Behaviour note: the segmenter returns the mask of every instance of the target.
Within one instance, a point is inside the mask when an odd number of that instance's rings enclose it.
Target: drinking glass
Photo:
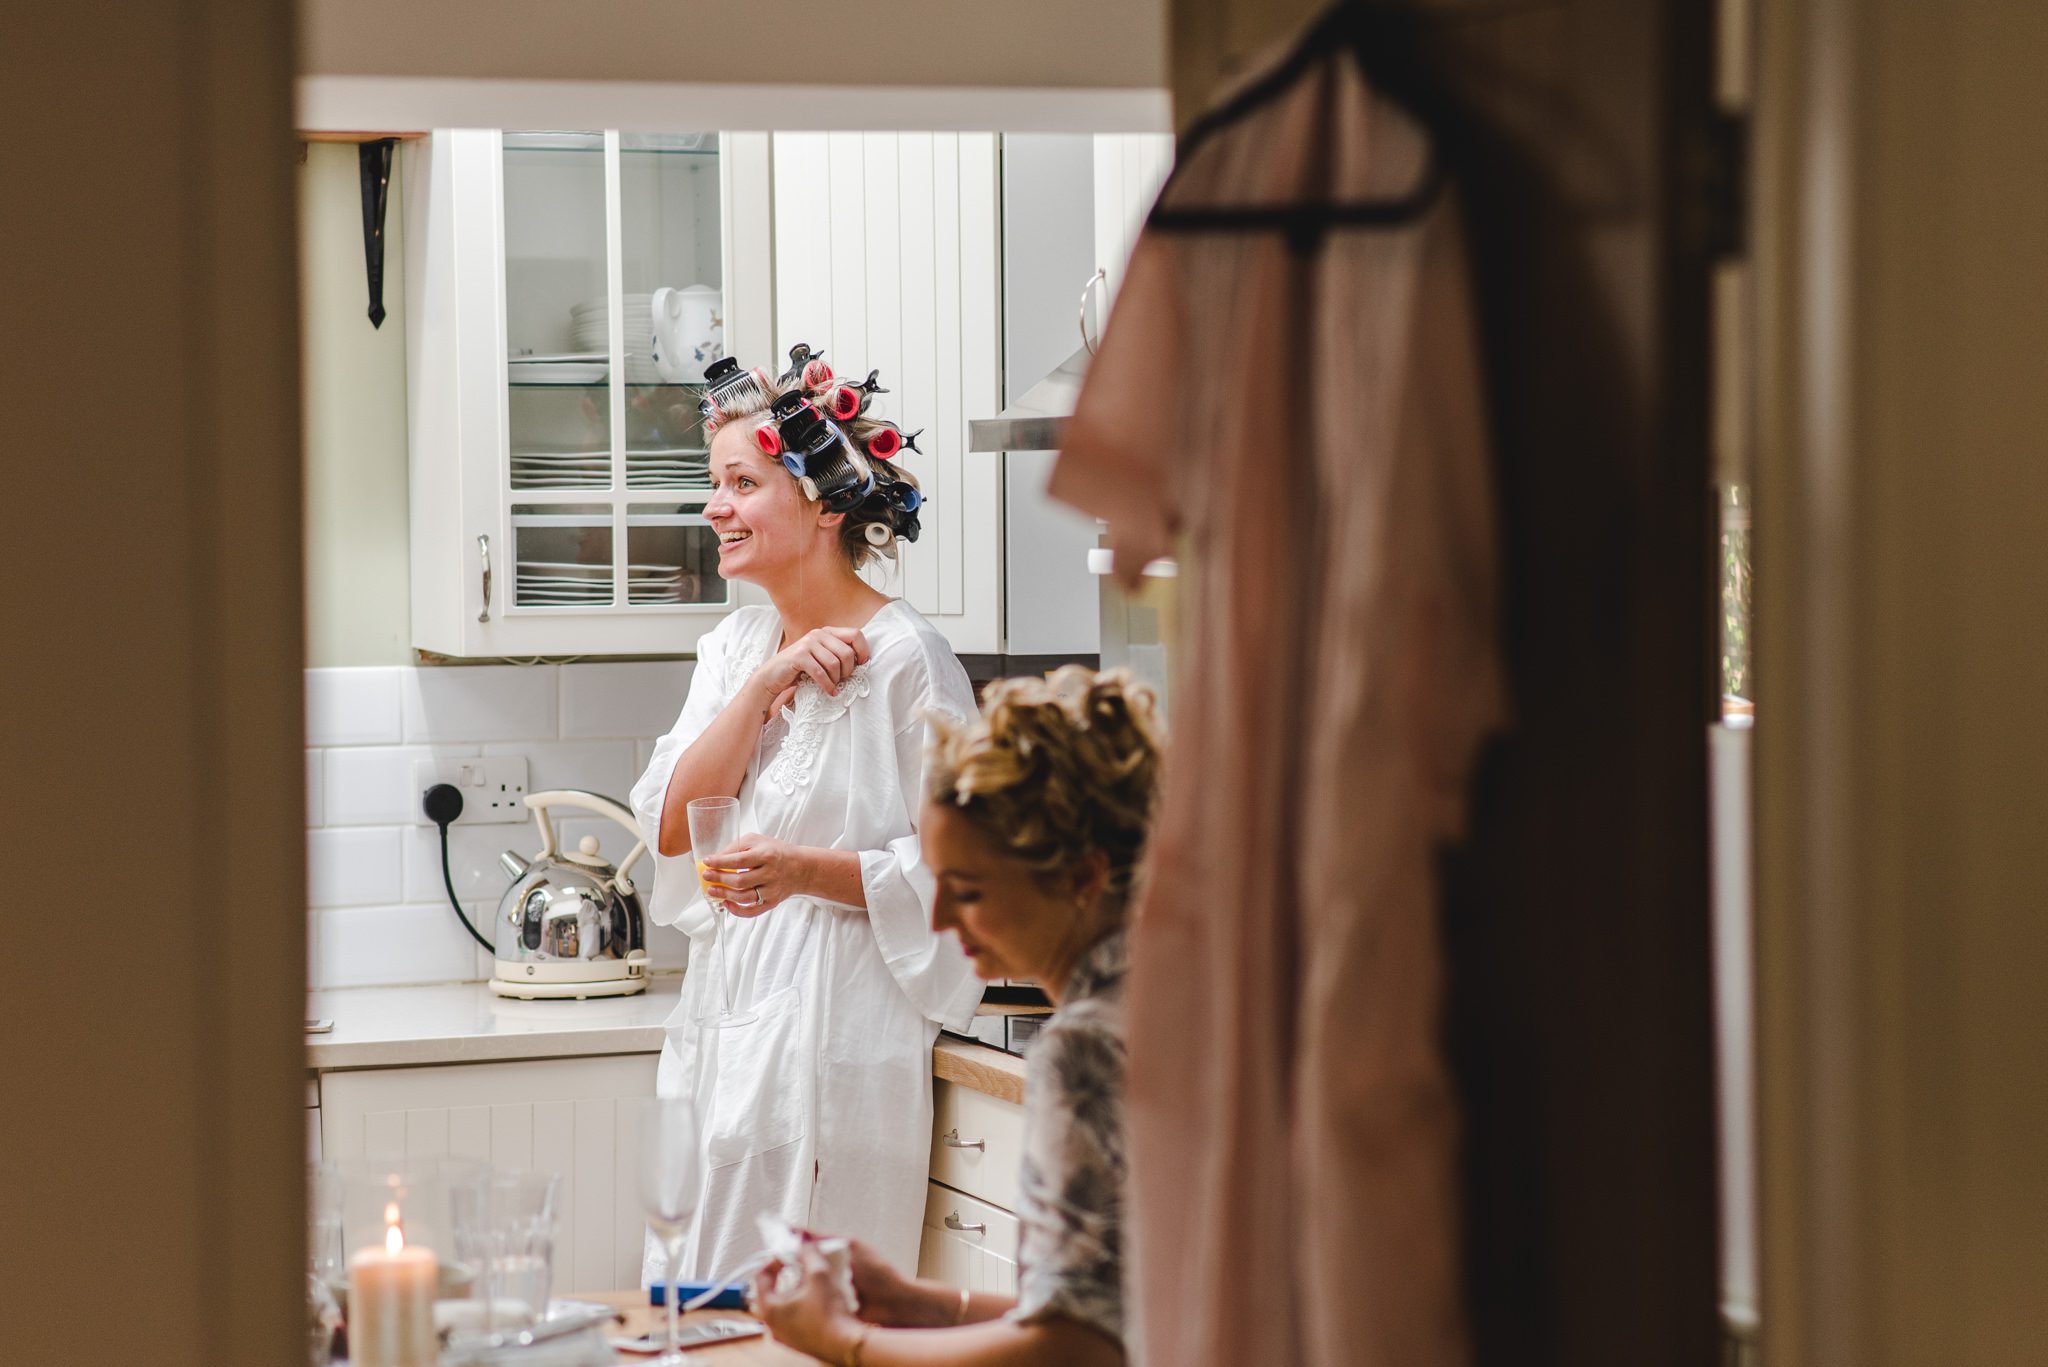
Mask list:
[[[706,871],[706,859],[735,845],[740,838],[739,801],[731,796],[693,799],[686,805],[692,853],[703,893],[714,914],[713,968],[718,978],[718,989],[707,1007],[696,1014],[693,1022],[703,1027],[722,1028],[748,1024],[758,1019],[753,1012],[734,1009],[730,969],[723,947],[723,927],[730,912],[724,899],[725,892]]]
[[[697,1112],[691,1101],[678,1098],[656,1098],[639,1101],[640,1141],[639,1188],[643,1212],[664,1250],[666,1267],[667,1350],[657,1361],[665,1367],[685,1367],[689,1360],[678,1345],[679,1310],[677,1284],[680,1276],[683,1242],[701,1195],[703,1164]]]
[[[553,1254],[560,1180],[556,1173],[492,1168],[484,1175],[485,1257],[482,1280],[490,1327],[500,1331],[530,1328],[545,1317],[552,1287]]]
[[[316,1367],[326,1367],[330,1360],[333,1335],[341,1320],[339,1290],[346,1285],[346,1265],[343,1251],[341,1177],[332,1164],[311,1163],[308,1172],[309,1241],[308,1245],[309,1361]]]

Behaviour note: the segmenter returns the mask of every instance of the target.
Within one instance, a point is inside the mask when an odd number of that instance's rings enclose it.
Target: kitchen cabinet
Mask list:
[[[1141,224],[1172,161],[1171,139],[1152,135],[1010,134],[1003,140],[1004,421],[974,424],[979,447],[1003,446],[1006,653],[1034,657],[1100,656],[1106,665],[1122,642],[1118,603],[1104,599],[1089,563],[1099,540],[1100,523],[1052,500],[1045,491],[1055,458],[1055,432],[1089,360],[1083,339],[1099,336],[1110,298],[1121,281]]]
[[[699,334],[746,358],[765,358],[771,346],[770,176],[767,134],[526,133],[440,129],[404,148],[412,642],[422,650],[458,657],[683,653],[751,592],[716,575],[716,538],[702,516],[708,485],[697,385],[663,383],[651,356],[650,294],[661,287],[690,288],[703,317]]]
[[[1020,1224],[1013,1213],[935,1182],[929,1184],[917,1275],[952,1286],[1005,1295],[1017,1294],[1017,1251]]]
[[[328,1160],[449,1155],[475,1158],[505,1167],[559,1172],[563,1178],[555,1260],[555,1285],[584,1290],[624,1289],[640,1286],[644,1221],[637,1198],[639,1131],[632,1103],[654,1094],[657,1053],[326,1072],[320,1076],[318,1114],[322,1155]]]
[[[1001,303],[997,135],[960,133],[778,133],[773,136],[775,345],[778,357],[797,341],[822,349],[839,372],[857,376],[877,368],[889,390],[878,411],[919,437],[922,454],[906,452],[900,461],[922,484],[928,505],[919,542],[901,547],[901,564],[871,576],[880,588],[905,598],[947,636],[958,654],[1003,652],[1001,468],[995,461],[965,454],[965,423],[1000,407]]]
[[[1016,1261],[1020,1229],[1016,1214],[1024,1135],[1023,1106],[940,1077],[934,1081],[932,1159],[918,1274],[950,1285],[1007,1294],[1016,1292]]]
[[[922,483],[928,503],[921,539],[869,573],[879,588],[907,599],[964,655],[1093,653],[1094,623],[1086,577],[1075,563],[1088,533],[1038,492],[1050,453],[1020,454],[1008,502],[1043,516],[1006,518],[1004,459],[966,453],[966,424],[1003,406],[1006,314],[1032,304],[1042,351],[1068,345],[1091,238],[1113,287],[1171,148],[1168,139],[1130,135],[1064,139],[1053,194],[1041,173],[1005,208],[1004,156],[999,135],[967,133],[534,133],[440,129],[403,149],[413,645],[455,658],[685,654],[733,607],[763,595],[717,576],[716,538],[701,515],[709,487],[696,383],[663,383],[649,348],[651,292],[688,286],[720,325],[723,351],[773,369],[799,340],[820,348],[843,374],[882,373],[882,413],[920,437],[900,461]],[[1058,288],[1004,279],[1005,237]]]

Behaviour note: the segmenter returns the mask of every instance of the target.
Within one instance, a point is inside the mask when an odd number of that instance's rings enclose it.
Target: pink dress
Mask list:
[[[1439,1045],[1442,984],[1434,858],[1461,831],[1466,781],[1484,737],[1504,720],[1504,692],[1497,654],[1495,515],[1456,201],[1442,194],[1416,227],[1336,231],[1305,252],[1274,232],[1141,237],[1052,481],[1054,495],[1107,520],[1120,574],[1179,549],[1182,621],[1165,797],[1133,939],[1130,991],[1131,1328],[1137,1362],[1181,1367],[1248,1363],[1452,1367],[1468,1358],[1461,1288],[1455,1099]],[[1338,61],[1199,147],[1162,197],[1171,207],[1397,196],[1423,176],[1427,144],[1413,123]]]

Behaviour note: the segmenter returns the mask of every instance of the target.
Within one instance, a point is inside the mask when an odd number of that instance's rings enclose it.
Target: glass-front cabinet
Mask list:
[[[769,138],[760,134],[441,130],[411,147],[405,186],[414,645],[454,657],[684,653],[750,590],[718,577],[716,539],[702,513],[709,491],[706,442],[697,407],[702,369],[728,350],[755,358],[771,353]]]

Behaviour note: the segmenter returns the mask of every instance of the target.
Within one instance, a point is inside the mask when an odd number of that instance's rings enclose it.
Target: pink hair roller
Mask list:
[[[855,389],[842,386],[835,390],[828,402],[828,411],[831,417],[842,422],[848,421],[858,416],[861,405],[860,395]]]
[[[783,445],[779,430],[772,424],[764,424],[754,429],[754,440],[763,453],[772,457],[779,456],[783,450]]]
[[[834,372],[824,360],[812,360],[807,363],[803,371],[802,382],[805,389],[816,390],[829,383],[834,377]]]
[[[891,459],[900,451],[902,444],[901,435],[895,428],[884,426],[869,438],[866,444],[867,453],[874,458],[885,460]]]

